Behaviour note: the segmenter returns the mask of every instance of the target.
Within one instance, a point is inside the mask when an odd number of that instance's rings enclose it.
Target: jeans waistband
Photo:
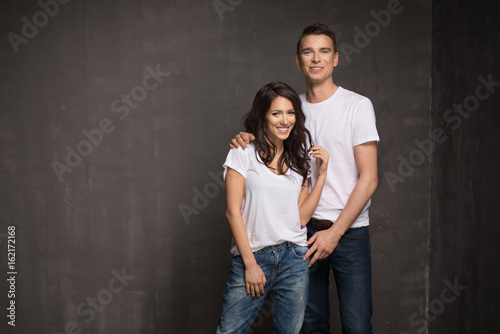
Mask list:
[[[281,251],[293,248],[293,247],[295,244],[291,242],[287,241],[277,245],[269,246],[267,246],[259,250],[255,251],[255,253],[271,253],[274,251]]]
[[[346,231],[344,235],[361,235],[368,234],[369,232],[369,227],[368,225],[366,226],[357,227],[353,228],[350,228]]]
[[[344,236],[349,236],[364,235],[369,234],[369,225],[368,225],[366,226],[365,226],[350,228],[344,233]],[[315,228],[310,224],[308,224],[307,227],[308,229],[312,229],[308,232],[311,234],[317,233],[315,232],[320,230]]]

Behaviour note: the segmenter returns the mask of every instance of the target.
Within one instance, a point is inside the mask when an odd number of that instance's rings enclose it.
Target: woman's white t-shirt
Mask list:
[[[298,206],[298,200],[301,190],[303,177],[289,167],[285,175],[277,175],[267,168],[256,153],[254,144],[250,143],[246,149],[239,148],[230,150],[224,164],[224,179],[228,167],[242,175],[245,179],[245,186],[241,212],[242,217],[245,224],[252,253],[265,247],[279,244],[288,241],[301,246],[306,246],[306,227],[301,227]],[[240,255],[234,241],[230,251],[234,255]]]

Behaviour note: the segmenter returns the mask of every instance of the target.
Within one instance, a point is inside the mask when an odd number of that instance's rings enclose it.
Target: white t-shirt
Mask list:
[[[239,148],[230,150],[224,164],[224,178],[225,178],[228,166],[241,174],[245,179],[245,186],[241,212],[252,251],[254,252],[265,247],[279,244],[288,241],[301,246],[306,246],[306,227],[301,227],[298,206],[298,199],[301,191],[302,177],[289,167],[285,175],[277,175],[267,168],[256,153],[254,144],[248,144],[246,149]],[[240,255],[234,241],[231,250],[232,255]]]
[[[317,103],[311,103],[307,102],[305,93],[300,95],[306,119],[305,127],[310,131],[314,145],[323,146],[330,156],[327,178],[319,203],[313,217],[319,219],[325,219],[335,222],[348,201],[349,197],[359,178],[354,156],[354,146],[371,141],[379,141],[375,120],[375,114],[371,101],[367,98],[338,86],[337,91],[327,100]],[[361,227],[369,224],[368,208],[370,204],[370,199],[352,226],[353,227]],[[318,174],[315,159],[311,159],[311,188],[316,182]]]

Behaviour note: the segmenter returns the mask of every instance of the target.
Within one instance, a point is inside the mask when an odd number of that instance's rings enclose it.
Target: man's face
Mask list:
[[[333,68],[337,66],[338,60],[338,52],[334,52],[333,43],[330,37],[323,35],[310,35],[303,38],[301,42],[301,47],[300,54],[296,58],[297,67],[303,71],[306,81],[313,83],[321,83],[328,80],[332,81]]]

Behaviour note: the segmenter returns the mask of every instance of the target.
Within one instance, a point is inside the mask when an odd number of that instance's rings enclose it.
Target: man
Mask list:
[[[331,267],[334,274],[338,292],[343,334],[361,334],[372,333],[371,317],[372,313],[371,278],[371,264],[368,209],[371,198],[378,184],[377,169],[377,143],[379,139],[375,124],[375,116],[372,105],[369,99],[335,85],[333,81],[333,70],[339,62],[335,34],[326,26],[321,24],[315,24],[305,28],[297,46],[296,64],[306,79],[307,92],[301,95],[303,109],[306,116],[306,126],[311,133],[314,144],[323,146],[330,155],[327,178],[320,201],[311,221],[307,225],[310,248],[303,260],[309,259],[310,277],[309,298],[303,328],[304,334],[330,333],[329,315],[329,272]],[[254,136],[241,132],[231,143],[231,147],[245,146]],[[311,172],[311,184],[316,183],[317,173]]]

